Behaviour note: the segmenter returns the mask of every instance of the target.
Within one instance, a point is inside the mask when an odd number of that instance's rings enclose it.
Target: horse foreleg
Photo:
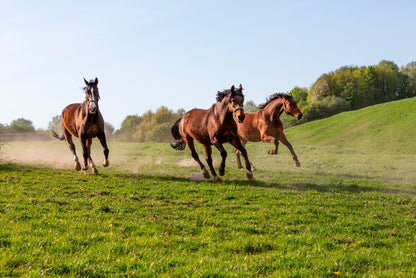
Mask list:
[[[224,176],[225,172],[225,165],[227,154],[227,153],[222,144],[217,141],[214,141],[214,145],[220,152],[222,159],[219,169],[219,172],[220,176]]]
[[[247,152],[245,148],[243,146],[238,138],[233,140],[230,143],[239,151],[240,151],[243,156],[245,160],[246,170],[247,168],[246,174],[248,179],[251,180],[253,179],[253,174],[251,170],[252,168],[252,166],[248,158]]]
[[[264,135],[262,139],[262,142],[270,143],[269,142],[274,144],[274,149],[270,149],[267,153],[273,155],[278,154],[278,150],[279,142],[275,137],[268,135]]]
[[[108,154],[109,156],[109,150],[107,146],[106,138],[104,133],[102,133],[98,138],[103,148],[104,155],[104,159],[102,164],[103,164],[104,167],[108,167],[109,165]]]
[[[79,136],[81,144],[83,151],[84,164],[82,168],[83,172],[84,170],[84,175],[87,175],[87,171],[89,167],[88,166],[88,160],[90,155],[87,147],[86,140],[85,136],[81,136],[83,135]]]
[[[186,138],[186,140],[185,140],[188,146],[191,151],[192,156],[196,162],[197,162],[201,169],[203,173],[204,178],[209,179],[210,177],[210,176],[206,168],[200,160],[198,154],[195,149],[194,143],[192,138]]]
[[[292,146],[288,140],[287,139],[283,132],[281,133],[280,133],[278,137],[281,142],[288,148],[291,154],[294,161],[294,163],[296,167],[300,167],[301,165],[301,164],[298,160],[297,155],[296,155]]]
[[[98,174],[98,171],[91,157],[91,152],[92,138],[90,138],[86,140],[86,144],[88,151],[89,156],[88,159],[91,166],[93,170],[93,174],[96,175]]]
[[[236,159],[238,169],[244,169],[241,163],[241,159],[240,158],[241,152],[239,150],[235,149]]]
[[[221,178],[218,177],[215,170],[213,166],[212,159],[212,149],[210,145],[203,145],[205,150],[206,156],[206,160],[215,181],[222,181]]]

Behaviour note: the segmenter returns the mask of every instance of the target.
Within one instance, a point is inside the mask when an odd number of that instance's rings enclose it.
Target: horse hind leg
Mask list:
[[[202,173],[205,179],[209,179],[210,177],[210,176],[206,168],[200,160],[197,152],[196,151],[193,140],[192,138],[188,138],[185,140],[188,146],[191,151],[192,156],[196,162],[197,162],[200,167],[202,171]]]
[[[94,176],[95,175],[98,175],[98,171],[91,157],[91,152],[92,138],[88,138],[90,139],[87,139],[86,143],[88,151],[89,156],[88,157],[89,164],[90,164],[93,171]]]
[[[287,139],[283,132],[279,135],[279,140],[288,148],[292,156],[294,163],[295,166],[297,167],[301,167],[301,164],[298,159],[296,153],[295,153],[293,148],[289,141]]]
[[[222,179],[218,177],[213,166],[212,161],[212,149],[210,145],[204,145],[204,147],[206,155],[206,160],[212,174],[215,181],[221,182],[222,180]]]
[[[66,131],[64,131],[64,134],[65,138],[69,145],[69,147],[73,155],[73,158],[75,162],[75,169],[76,171],[80,171],[81,169],[81,165],[79,161],[78,157],[76,153],[76,148],[72,140],[72,136]]]

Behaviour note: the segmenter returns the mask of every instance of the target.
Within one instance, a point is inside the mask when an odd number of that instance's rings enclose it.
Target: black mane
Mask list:
[[[217,102],[221,102],[223,99],[223,98],[227,96],[227,95],[230,91],[230,89],[226,89],[222,91],[218,91],[217,93],[217,97],[216,98]],[[239,89],[235,89],[234,94],[235,95],[239,95],[244,97],[244,96],[242,92],[242,88],[241,90]]]
[[[292,96],[288,94],[282,93],[275,93],[271,95],[267,98],[265,103],[261,104],[260,104],[258,108],[261,109],[265,108],[270,102],[276,99],[281,98],[284,96],[292,98]]]

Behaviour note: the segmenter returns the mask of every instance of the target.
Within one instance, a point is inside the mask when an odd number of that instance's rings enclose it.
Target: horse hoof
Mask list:
[[[108,167],[109,165],[109,160],[104,160],[102,164],[104,168],[105,167]]]
[[[251,171],[256,171],[257,169],[253,166],[255,165],[251,165]]]
[[[218,182],[222,182],[222,179],[217,176],[216,177],[215,175],[214,180]]]
[[[87,170],[84,170],[84,176],[88,176],[88,174]]]
[[[206,169],[204,169],[203,174],[203,175],[205,179],[209,179],[210,177],[210,175]]]
[[[224,176],[225,174],[225,169],[221,167],[219,169],[219,174],[220,176]]]
[[[273,149],[272,149],[268,151],[268,154],[273,155],[278,154],[276,153],[278,152]]]
[[[93,175],[98,175],[99,174],[97,169],[95,168],[93,168]]]
[[[82,170],[81,169],[81,166],[78,162],[75,166],[75,170],[78,171]]]
[[[295,161],[295,166],[297,167],[301,167],[301,163],[299,161]]]
[[[248,180],[253,180],[253,173],[251,171],[247,171],[246,175],[247,175]]]

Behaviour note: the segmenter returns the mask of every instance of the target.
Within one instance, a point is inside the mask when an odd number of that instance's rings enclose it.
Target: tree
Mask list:
[[[401,73],[411,78],[406,81],[409,82],[409,89],[410,91],[408,96],[414,96],[416,93],[416,61],[412,61],[405,66],[401,68]]]
[[[61,115],[56,115],[58,116],[54,116],[50,122],[48,124],[48,130],[53,131],[60,131],[61,129]]]
[[[139,142],[146,142],[151,141],[158,136],[153,134],[152,140],[149,136],[153,131],[156,126],[161,125],[167,123],[171,125],[179,118],[183,116],[185,110],[181,109],[176,112],[176,113],[169,109],[165,105],[156,110],[156,112],[152,112],[151,110],[147,111],[146,113],[142,115],[142,122],[137,126],[137,130],[135,134],[134,133],[134,138]]]
[[[380,102],[384,102],[393,100],[397,99],[398,89],[402,80],[401,79],[398,66],[391,61],[382,60],[375,68],[377,73],[378,81],[377,79],[377,84],[379,88],[382,88],[383,96],[379,96]]]
[[[250,100],[246,102],[245,101],[244,107],[244,111],[251,113],[253,113],[257,111],[258,110],[257,105],[253,102],[255,101]]]
[[[18,118],[20,119],[14,120],[12,121],[10,125],[10,129],[15,132],[34,132],[35,130],[32,121],[22,118]]]
[[[108,140],[112,140],[114,137],[114,132],[115,130],[114,126],[107,122],[104,122],[104,128],[107,141]]]
[[[302,88],[295,86],[290,92],[293,98],[296,102],[307,101],[308,93],[308,89],[304,87]]]
[[[315,82],[310,91],[309,95],[311,102],[316,102],[321,100],[325,97],[331,95],[330,85],[331,75],[329,74],[324,74]]]
[[[121,125],[120,130],[118,130],[118,136],[121,141],[131,142],[135,140],[133,136],[136,131],[137,126],[141,123],[143,119],[137,115],[128,115],[123,121]]]

